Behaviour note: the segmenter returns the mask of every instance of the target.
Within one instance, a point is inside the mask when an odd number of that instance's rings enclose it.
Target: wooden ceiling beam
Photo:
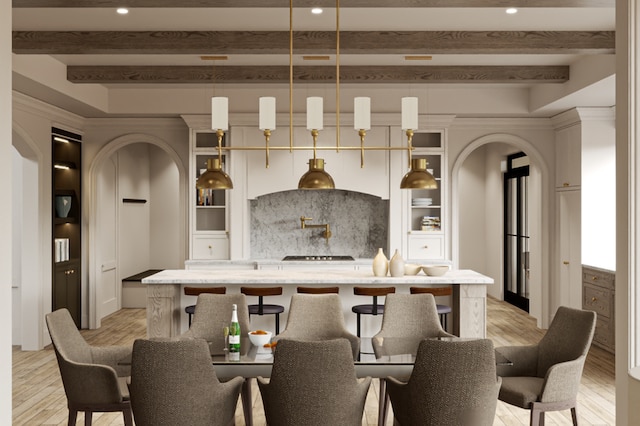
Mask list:
[[[285,31],[13,31],[13,52],[19,54],[184,54],[208,55],[259,54],[289,54],[289,33]],[[615,31],[341,31],[340,36],[340,54],[611,54],[615,53]],[[335,51],[335,31],[295,31],[294,36],[294,54],[329,54]]]
[[[125,6],[132,8],[232,8],[261,7],[266,8],[288,8],[290,3],[286,0],[219,0],[215,1],[207,0],[128,0],[124,3],[120,0],[12,0],[13,8],[115,8]],[[447,8],[462,8],[466,7],[479,8],[486,8],[495,7],[499,8],[514,7],[524,8],[589,7],[615,7],[615,0],[392,0],[341,0],[340,8],[385,8],[389,7],[426,8],[430,7]],[[333,8],[336,4],[335,0],[295,0],[294,8],[307,8],[316,6]]]
[[[341,66],[340,71],[340,79],[341,83],[460,83],[563,83],[569,80],[569,66]],[[218,84],[231,83],[289,83],[289,66],[219,66],[214,69],[209,66],[68,66],[67,71],[67,79],[74,83],[122,84],[133,83],[165,84],[174,83],[196,84],[210,83]],[[294,71],[294,81],[308,83],[326,83],[335,82],[335,66],[295,66]]]

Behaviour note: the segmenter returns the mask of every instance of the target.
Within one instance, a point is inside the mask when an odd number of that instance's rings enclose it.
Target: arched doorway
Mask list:
[[[529,251],[530,314],[538,319],[538,325],[545,325],[548,317],[550,244],[549,240],[549,205],[548,170],[539,153],[528,141],[510,134],[496,134],[484,136],[470,143],[455,160],[452,171],[452,257],[457,267],[477,270],[495,279],[495,285],[488,287],[488,295],[503,300],[504,234],[503,209],[503,167],[508,155],[523,151],[530,159],[529,211],[530,239]]]
[[[90,328],[99,327],[101,319],[122,307],[123,288],[122,279],[149,269],[183,268],[187,250],[186,229],[186,171],[175,151],[164,141],[154,136],[143,134],[131,134],[117,138],[106,145],[98,154],[92,164],[89,173],[91,200],[89,218],[89,296]],[[135,292],[124,291],[126,297],[133,297],[144,303],[144,288],[140,288]]]

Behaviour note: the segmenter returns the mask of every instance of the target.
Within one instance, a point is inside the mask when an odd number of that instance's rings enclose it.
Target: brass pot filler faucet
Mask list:
[[[326,239],[328,244],[329,239],[332,235],[329,224],[306,224],[306,221],[310,221],[314,219],[308,217],[302,216],[300,217],[301,225],[301,229],[310,228],[323,228],[325,229],[322,234],[322,237]]]

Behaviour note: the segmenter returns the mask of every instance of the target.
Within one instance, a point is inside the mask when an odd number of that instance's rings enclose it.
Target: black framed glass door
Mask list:
[[[529,166],[528,159],[524,153],[519,153],[507,157],[507,170],[504,174],[504,283],[504,300],[513,305],[529,313],[529,235],[528,212]]]

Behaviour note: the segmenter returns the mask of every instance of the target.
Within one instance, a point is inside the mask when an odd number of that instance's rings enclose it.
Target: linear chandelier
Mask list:
[[[270,151],[288,150],[291,154],[294,150],[312,150],[314,156],[308,161],[309,169],[299,180],[298,189],[335,189],[333,178],[324,170],[324,159],[317,156],[317,150],[360,150],[360,167],[364,167],[364,153],[368,150],[406,150],[408,154],[408,164],[409,170],[402,180],[400,187],[404,189],[437,189],[437,183],[433,175],[426,170],[426,159],[420,158],[412,159],[412,140],[414,133],[418,128],[418,97],[403,97],[401,105],[401,126],[407,137],[407,147],[365,147],[366,132],[370,129],[370,109],[371,101],[369,97],[354,97],[354,128],[360,139],[360,146],[341,146],[340,141],[340,1],[336,0],[336,147],[317,147],[317,140],[323,125],[323,97],[307,97],[306,128],[310,132],[313,143],[312,147],[293,146],[293,0],[289,1],[289,146],[270,146],[271,133],[276,130],[276,97],[260,97],[259,102],[259,129],[263,131],[265,146],[241,147],[221,146],[225,131],[228,131],[228,97],[212,97],[211,106],[212,130],[216,131],[218,157],[207,160],[207,169],[196,181],[196,188],[217,189],[233,189],[233,184],[229,176],[222,169],[222,152],[236,150],[265,150],[265,168],[269,167]]]

